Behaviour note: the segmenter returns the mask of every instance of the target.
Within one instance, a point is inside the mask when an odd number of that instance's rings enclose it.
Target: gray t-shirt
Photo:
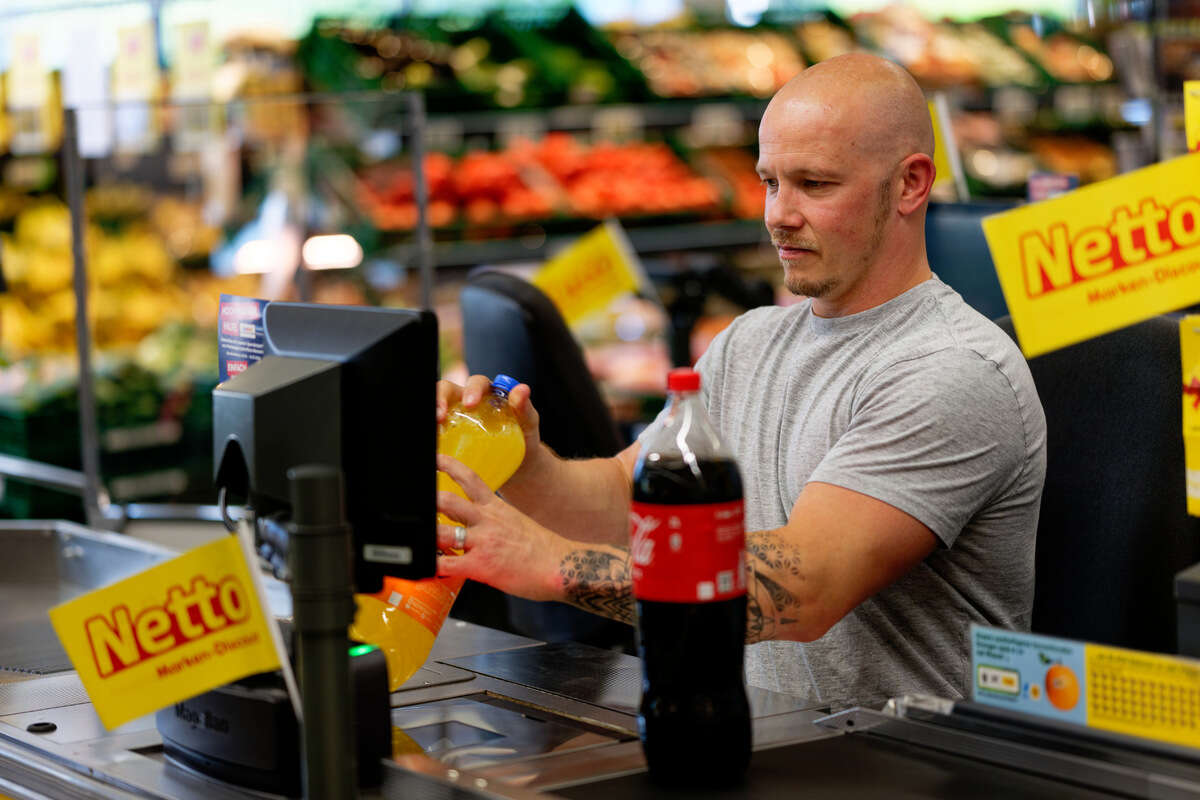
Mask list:
[[[747,531],[781,528],[806,482],[821,481],[865,494],[905,511],[929,527],[941,544],[907,575],[859,605],[818,640],[807,644],[774,640],[747,648],[747,677],[750,684],[826,702],[842,699],[874,705],[909,691],[957,698],[969,692],[969,622],[1028,630],[1033,594],[1035,536],[1045,469],[1045,419],[1027,364],[1012,340],[936,277],[879,306],[844,318],[814,316],[810,300],[791,307],[763,307],[742,315],[716,338],[698,364],[709,414],[739,462],[744,482]]]

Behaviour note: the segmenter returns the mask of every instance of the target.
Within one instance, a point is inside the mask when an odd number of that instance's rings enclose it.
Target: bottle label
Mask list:
[[[668,602],[717,602],[745,595],[745,541],[742,499],[723,503],[688,505],[633,502],[631,512],[631,570],[634,595],[637,599]]]
[[[415,581],[385,576],[383,589],[373,596],[385,603],[400,610],[419,623],[436,636],[449,613],[461,586],[461,579],[451,578],[432,578]]]

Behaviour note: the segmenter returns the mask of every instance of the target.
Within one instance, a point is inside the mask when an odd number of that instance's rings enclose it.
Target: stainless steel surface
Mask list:
[[[387,765],[381,795],[388,800],[459,800],[463,798],[504,798],[508,800],[532,800],[536,798],[544,799],[550,796],[532,791],[517,785],[502,782],[458,768],[445,765],[433,759],[419,755],[408,755],[397,758],[397,763]]]
[[[51,607],[175,556],[172,551],[110,533],[94,531],[68,522],[0,522],[0,547],[6,556],[0,563],[0,607],[5,610],[0,619],[0,669],[42,674],[70,670],[70,665],[48,621],[47,612]]]
[[[634,656],[573,643],[551,643],[532,649],[512,650],[445,660],[450,665],[520,685],[620,712],[627,715],[636,715],[640,696],[640,661]],[[813,707],[811,702],[790,696],[749,687],[747,691],[753,718],[793,712]]]
[[[47,488],[56,489],[82,496],[85,488],[85,477],[81,472],[0,453],[0,474],[21,479],[32,484]]]

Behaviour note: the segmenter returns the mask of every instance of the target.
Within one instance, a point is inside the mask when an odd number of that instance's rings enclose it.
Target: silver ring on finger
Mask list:
[[[454,549],[461,551],[465,550],[467,531],[465,527],[461,525],[454,526]]]

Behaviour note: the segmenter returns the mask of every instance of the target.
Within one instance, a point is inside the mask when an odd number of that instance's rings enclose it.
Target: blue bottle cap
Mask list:
[[[518,385],[520,381],[510,376],[502,374],[497,374],[492,382],[492,386],[505,392],[509,392]]]

